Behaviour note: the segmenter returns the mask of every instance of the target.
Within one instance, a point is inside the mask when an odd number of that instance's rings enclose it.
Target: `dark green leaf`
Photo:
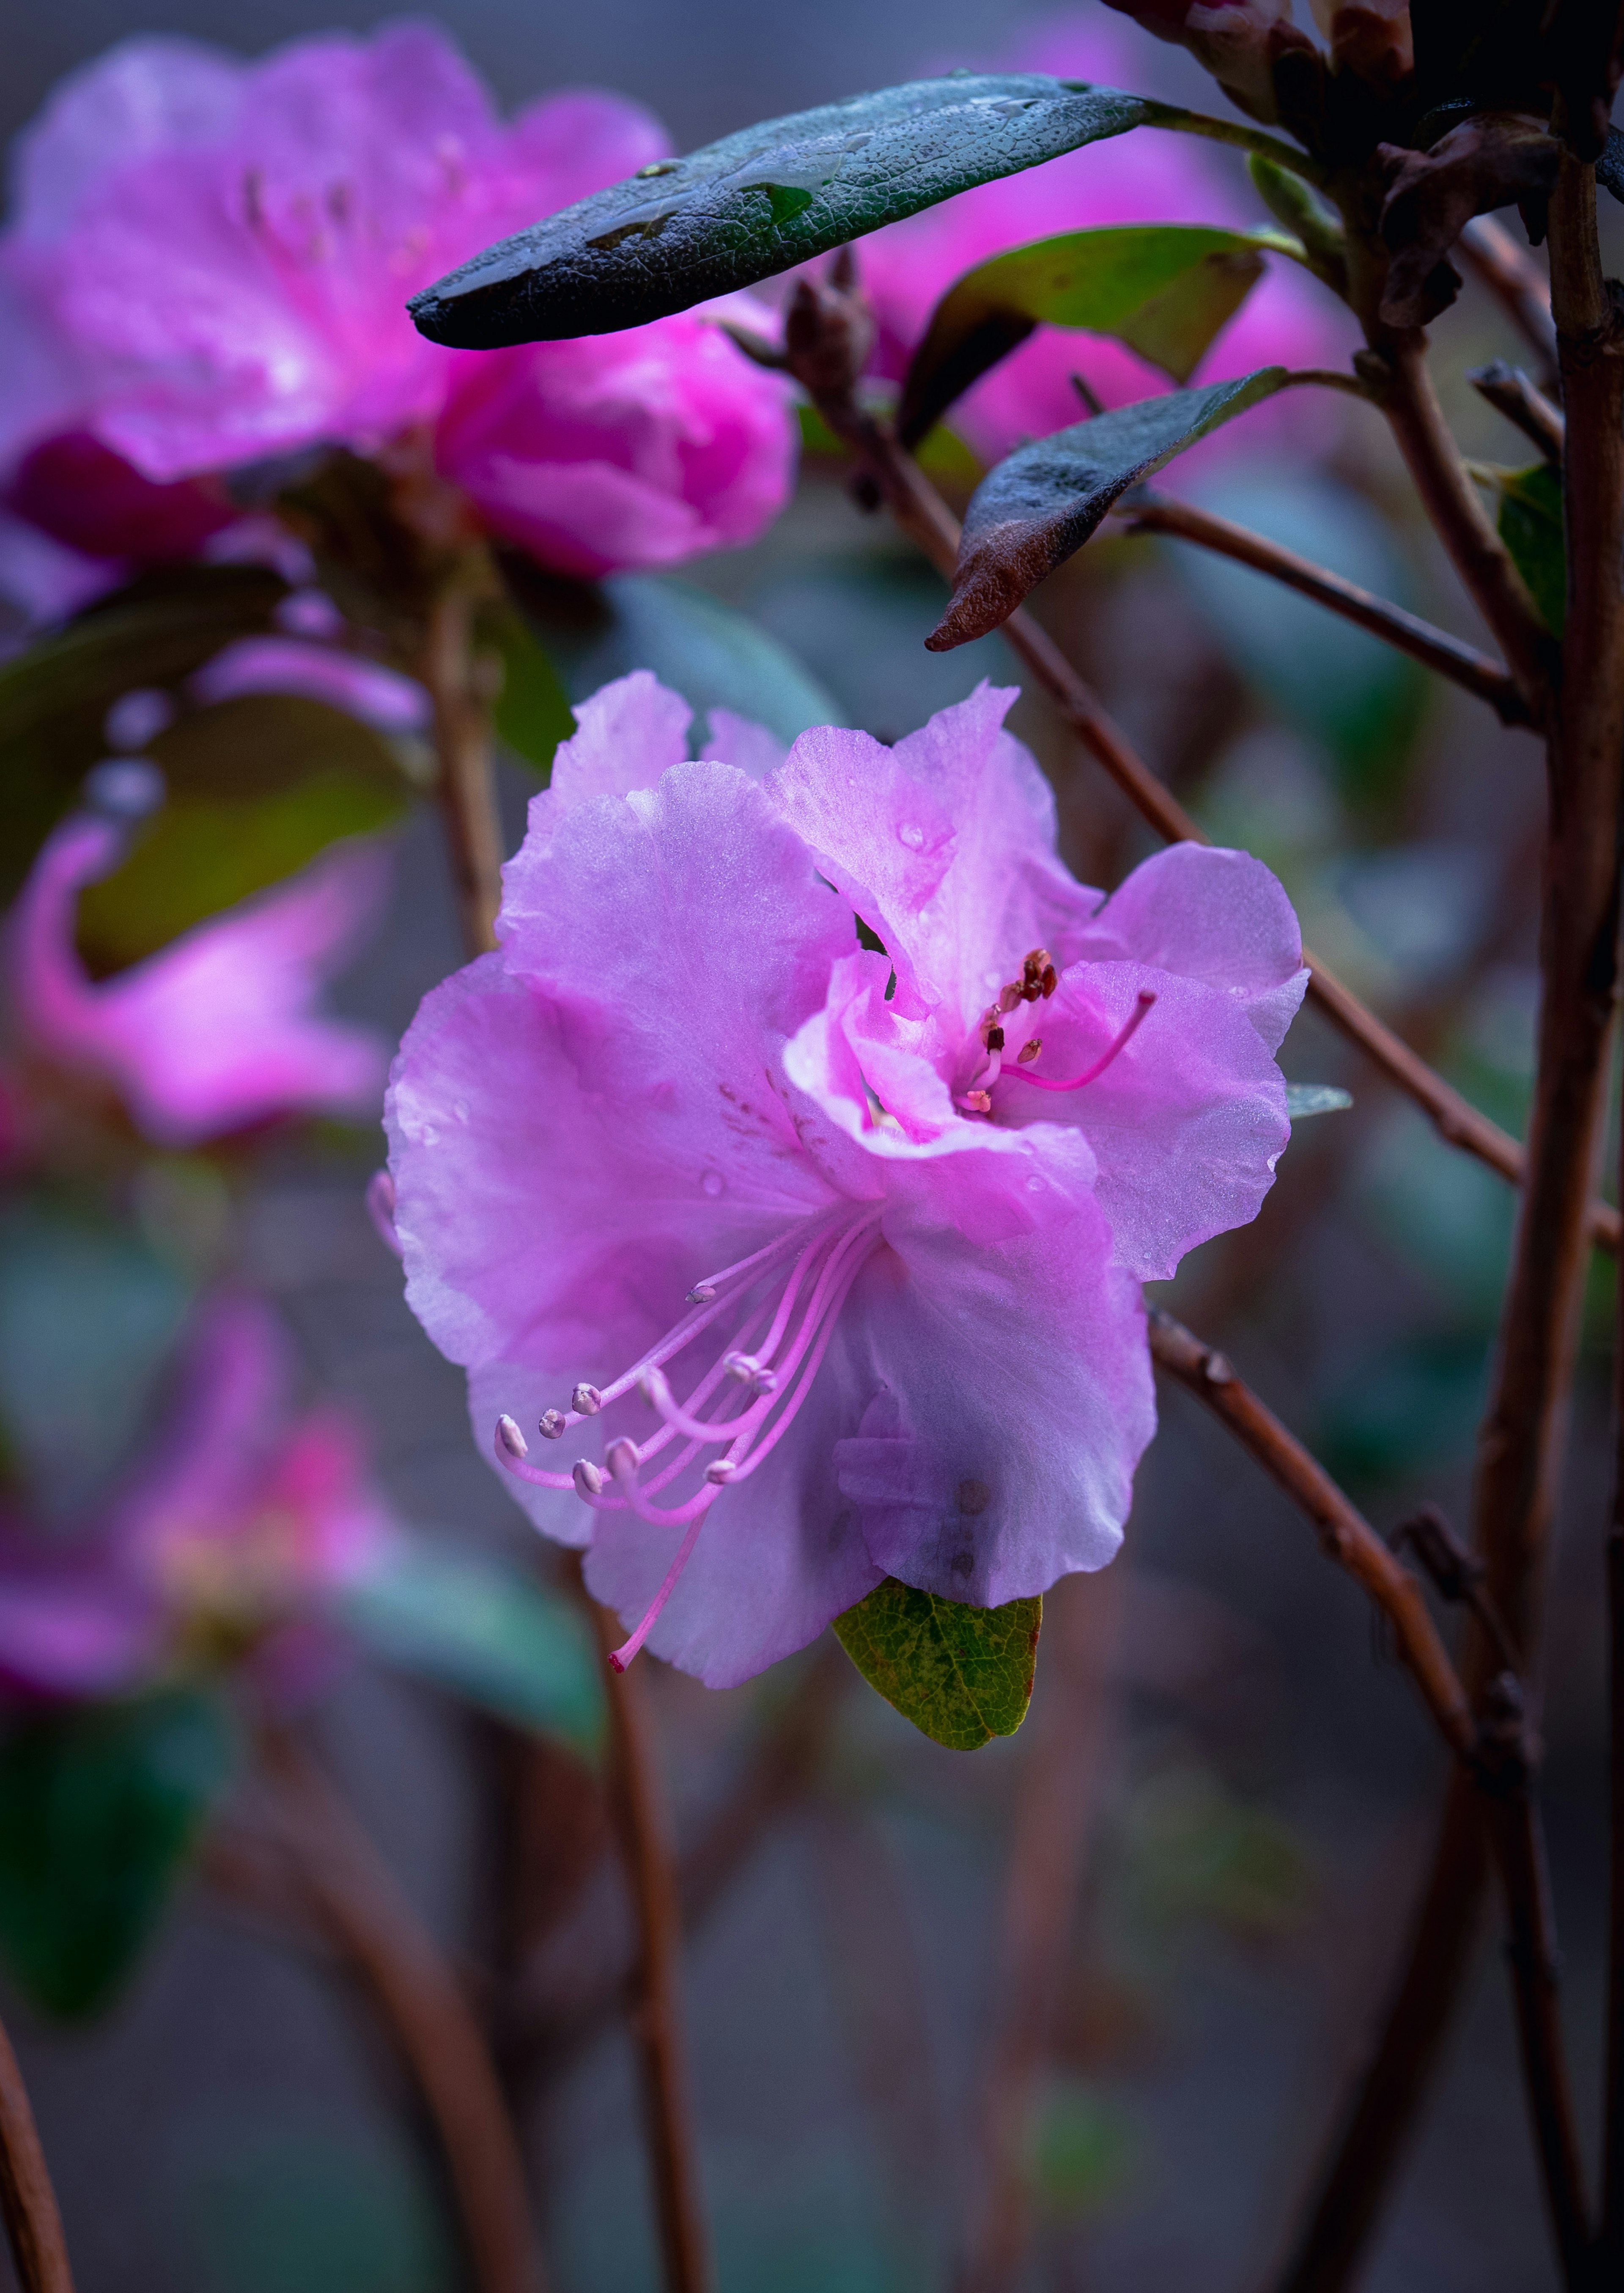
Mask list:
[[[234,1747],[228,1717],[219,1702],[198,1691],[175,1689],[127,1702],[22,1722],[0,1749],[0,1945],[12,1975],[34,2002],[60,2017],[86,2016],[107,2004],[129,1974],[160,1917],[205,1817],[230,1774]]]
[[[394,749],[384,736],[347,713],[301,695],[241,695],[185,717],[152,744],[150,753],[168,777],[172,798],[151,817],[119,868],[81,895],[78,942],[93,972],[106,973],[150,953],[207,917],[296,873],[334,840],[388,827],[406,810],[409,791]]]
[[[470,349],[610,332],[647,321],[762,280],[971,187],[1144,124],[1161,108],[1136,95],[1037,75],[960,75],[908,84],[753,126],[678,160],[656,162],[635,178],[599,192],[474,258],[414,299],[410,311],[419,328],[435,341]]]
[[[344,1613],[350,1625],[386,1659],[523,1726],[548,1731],[589,1751],[601,1735],[603,1708],[597,1661],[577,1613],[556,1595],[510,1566],[420,1538],[401,1544],[345,1594]]]
[[[1279,389],[1288,379],[1285,368],[1271,367],[1234,380],[1156,397],[1102,414],[1023,447],[995,468],[973,496],[966,514],[952,601],[939,628],[927,642],[931,650],[946,651],[1000,625],[1035,585],[1087,541],[1117,498],[1216,428]]]
[[[15,1202],[0,1221],[0,1414],[10,1454],[29,1486],[32,1511],[66,1516],[85,1503],[127,1450],[157,1390],[189,1305],[189,1284],[177,1268],[126,1229],[26,1202]]]
[[[872,1686],[928,1737],[953,1749],[978,1749],[996,1735],[1011,1735],[1022,1723],[1030,1700],[1042,1612],[1041,1595],[987,1610],[945,1600],[888,1577],[862,1601],[835,1619],[833,1629],[850,1658]]]
[[[1541,461],[1527,470],[1497,472],[1499,497],[1498,529],[1545,622],[1554,635],[1560,636],[1565,624],[1567,581],[1562,479],[1560,471]]]
[[[1133,225],[1067,232],[1001,255],[967,272],[938,303],[910,367],[899,416],[899,433],[910,447],[924,436],[950,404],[1043,322],[1112,336],[1183,384],[1263,271],[1263,248],[1301,255],[1295,242],[1272,231],[1242,232],[1194,226]]]
[[[702,713],[719,706],[764,725],[786,746],[809,726],[843,722],[839,705],[788,649],[748,617],[697,587],[662,577],[623,573],[596,586],[550,581],[509,559],[509,577],[562,675],[570,698],[576,701],[636,668],[647,668]]]
[[[525,618],[516,608],[506,607],[491,618],[488,629],[499,652],[503,671],[501,689],[493,711],[497,733],[508,749],[548,776],[559,740],[569,738],[576,727],[557,668]]]
[[[112,703],[132,689],[176,686],[233,639],[268,632],[288,585],[267,568],[207,564],[150,576],[100,603],[66,627],[0,665],[0,769],[5,779],[7,833],[0,875],[0,897],[20,882],[45,832],[73,800],[85,774],[106,753],[102,722]]]

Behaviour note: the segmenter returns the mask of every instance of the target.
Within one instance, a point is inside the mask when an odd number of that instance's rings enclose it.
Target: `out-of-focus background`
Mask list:
[[[1083,1655],[1044,1667],[1024,1733],[970,1756],[932,1747],[824,1649],[724,1696],[649,1666],[678,1835],[692,1848],[802,1675],[828,1667],[832,1718],[810,1778],[784,1795],[693,1932],[688,1992],[703,2164],[727,2293],[937,2293],[978,2151],[984,2051],[999,1985],[1000,1890],[1013,1811],[1046,1756],[1091,1832],[1032,2161],[1041,2215],[1029,2283],[1148,2293],[1262,2283],[1382,1991],[1443,1782],[1439,1752],[1359,1598],[1246,1458],[1176,1392],[1141,1474],[1127,1549],[1112,1572],[1052,1601],[1048,1630]],[[1535,744],[1285,594],[1166,546],[1102,540],[1040,603],[1131,733],[1216,835],[1257,850],[1287,881],[1311,940],[1481,1104],[1515,1127],[1524,1106],[1533,1001],[1531,860],[1541,795]],[[131,1993],[105,2022],[64,2035],[7,1996],[85,2293],[451,2293],[460,2268],[394,2064],[336,1967],[199,1877]],[[1511,1211],[1500,1182],[1444,1146],[1310,1017],[1283,1055],[1292,1081],[1345,1084],[1354,1107],[1302,1124],[1256,1225],[1193,1256],[1172,1300],[1323,1454],[1384,1529],[1428,1499],[1461,1521]],[[757,117],[1014,47],[1052,14],[987,0],[905,0],[767,12],[730,0],[531,7],[457,0],[436,12],[508,104],[570,82],[610,85],[658,110],[683,149]],[[423,1339],[361,1203],[374,1148],[338,1142],[270,1161],[248,1215],[248,1266],[298,1334],[311,1385],[359,1406],[403,1517],[512,1549],[529,1533],[470,1439],[460,1378]],[[752,548],[700,562],[681,578],[741,607],[800,654],[850,721],[894,738],[986,675],[1019,681],[996,639],[942,659],[922,651],[939,587],[815,464],[787,516]],[[1554,2281],[1522,2112],[1506,1987],[1486,1948],[1449,2070],[1376,2248],[1371,2293],[1521,2293]],[[613,1891],[600,1873],[564,1920],[537,1983],[541,2041],[527,2127],[559,2293],[633,2293],[657,2281],[629,2056],[610,2015],[582,2032],[571,2016],[614,1937]],[[1576,2077],[1587,2102],[1598,2079],[1605,1376],[1587,1354],[1556,1555],[1545,1718],[1550,1827]],[[322,1711],[321,1738],[389,1863],[452,1952],[483,1947],[469,1927],[488,1840],[485,1750],[466,1713],[369,1661],[356,1663]],[[1469,636],[1475,633],[1376,428],[1357,413],[1302,466],[1264,450],[1214,466],[1205,498]],[[14,132],[57,77],[133,29],[186,32],[250,53],[333,20],[324,5],[58,2],[10,21],[0,124]],[[443,861],[426,820],[407,832],[390,928],[345,982],[340,1006],[400,1033],[422,993],[461,960]],[[1055,778],[1073,866],[1110,884],[1151,845],[1104,782],[1031,697],[1016,721]],[[1472,288],[1434,331],[1444,397],[1470,453],[1528,458],[1460,377],[1516,344]],[[1148,84],[1211,103],[1211,88],[1173,52],[1140,41]],[[504,783],[516,842],[525,784]],[[392,12],[349,9],[357,31]]]

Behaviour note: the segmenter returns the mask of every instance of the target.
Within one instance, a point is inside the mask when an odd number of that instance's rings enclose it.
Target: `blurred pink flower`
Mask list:
[[[540,1527],[589,1551],[587,1581],[654,1650],[717,1686],[740,1681],[797,1649],[889,1573],[952,1599],[995,1605],[1112,1557],[1155,1415],[1139,1286],[1198,1242],[1254,1216],[1288,1134],[1274,1050],[1303,992],[1299,932],[1280,886],[1246,855],[1181,847],[1145,864],[1108,902],[1072,880],[1057,858],[1052,798],[1033,758],[1001,729],[1012,693],[980,690],[891,749],[848,730],[805,733],[776,770],[749,728],[729,724],[707,760],[684,761],[687,705],[640,672],[586,703],[506,876],[499,946],[429,994],[401,1047],[387,1100],[394,1212],[410,1303],[440,1348],[468,1369],[471,1414]],[[520,1422],[593,1448],[556,1472],[527,1462]]]
[[[1241,229],[1269,221],[1243,178],[1205,145],[1175,133],[1139,130],[969,191],[858,242],[859,271],[881,325],[875,370],[900,381],[938,301],[966,271],[1010,247],[1072,230],[1134,223],[1197,223]],[[1168,377],[1111,338],[1044,325],[967,393],[946,417],[985,459],[999,459],[1027,440],[1076,423],[1083,411],[1070,377],[1078,371],[1108,408],[1172,388]],[[1352,320],[1323,287],[1285,257],[1269,257],[1267,272],[1214,344],[1198,372],[1201,382],[1230,378],[1273,362],[1299,367],[1343,362],[1358,338]],[[1005,61],[1009,67],[1137,89],[1147,85],[1141,55],[1114,28],[1079,15],[1028,41]],[[1297,392],[1286,419],[1325,433],[1338,410],[1303,407],[1310,393]],[[1219,434],[1232,448],[1255,423],[1283,418],[1279,403]]]
[[[125,1694],[183,1663],[218,1663],[251,1656],[270,1687],[297,1688],[332,1651],[321,1614],[325,1601],[361,1575],[387,1546],[395,1527],[368,1480],[359,1434],[348,1418],[329,1407],[295,1416],[290,1405],[292,1367],[287,1339],[267,1308],[249,1297],[229,1297],[204,1308],[182,1359],[173,1406],[150,1449],[86,1523],[46,1533],[19,1518],[0,1518],[0,1682],[36,1695],[78,1698]]]
[[[321,983],[342,965],[378,912],[386,886],[389,860],[371,844],[334,847],[296,878],[198,926],[154,955],[103,982],[90,979],[74,945],[77,893],[118,863],[125,833],[114,821],[81,814],[59,826],[42,849],[11,917],[5,972],[15,1021],[36,1051],[65,1070],[91,1074],[118,1089],[140,1130],[159,1144],[182,1146],[288,1112],[362,1114],[375,1108],[387,1058],[382,1041],[369,1030],[321,1016],[314,1008]]]
[[[195,699],[208,704],[250,693],[288,693],[325,702],[390,733],[421,732],[429,721],[430,705],[426,690],[414,680],[378,663],[337,648],[294,636],[265,636],[239,639],[213,657],[189,682]]]
[[[296,41],[250,65],[174,38],[134,38],[64,84],[20,144],[18,216],[0,251],[0,288],[16,306],[14,379],[0,385],[0,467],[17,464],[12,506],[94,555],[152,556],[138,510],[158,538],[197,504],[185,481],[323,442],[374,453],[403,433],[443,422],[438,458],[496,531],[573,571],[665,563],[752,533],[783,504],[794,442],[786,392],[696,320],[481,362],[425,342],[404,311],[409,295],[483,246],[664,154],[664,134],[642,108],[604,93],[557,94],[504,125],[463,58],[432,26],[402,23],[359,40],[337,34]],[[63,441],[86,433],[130,470],[111,490],[92,487]]]

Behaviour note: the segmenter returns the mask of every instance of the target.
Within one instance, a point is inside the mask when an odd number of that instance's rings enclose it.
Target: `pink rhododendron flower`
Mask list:
[[[85,814],[64,822],[45,844],[11,918],[5,975],[13,1019],[35,1051],[62,1069],[95,1075],[119,1091],[139,1129],[159,1144],[182,1146],[287,1112],[367,1113],[376,1106],[386,1063],[384,1047],[372,1031],[323,1016],[314,1008],[321,985],[348,957],[380,908],[390,865],[384,852],[370,844],[335,847],[290,881],[200,924],[154,955],[102,982],[90,979],[74,944],[78,891],[110,871],[122,856],[126,835],[117,822]]]
[[[610,338],[477,361],[426,343],[406,315],[408,296],[477,249],[663,155],[664,134],[641,108],[606,94],[558,94],[501,123],[483,85],[439,32],[409,22],[362,40],[335,35],[294,42],[251,65],[173,38],[131,39],[66,83],[20,142],[17,219],[0,252],[0,288],[16,307],[16,380],[0,383],[0,466],[13,465],[12,507],[80,548],[107,558],[159,556],[170,528],[218,499],[193,482],[234,466],[327,442],[373,454],[407,433],[438,425],[441,473],[466,490],[491,529],[574,572],[662,563],[751,534],[784,503],[795,443],[785,388],[692,317]],[[110,489],[88,483],[85,439],[121,474]]]
[[[1001,252],[1068,231],[1138,223],[1173,223],[1246,229],[1266,221],[1254,195],[1206,146],[1178,134],[1140,130],[972,190],[863,239],[857,247],[860,274],[881,325],[875,368],[899,381],[939,299],[967,271]],[[1125,404],[1173,387],[1167,376],[1110,337],[1044,325],[964,395],[946,417],[985,459],[999,459],[1027,440],[1075,424],[1082,412],[1071,377],[1079,372],[1107,407]],[[1209,351],[1196,377],[1204,383],[1239,376],[1274,362],[1299,368],[1342,362],[1359,337],[1352,320],[1325,288],[1286,258],[1270,257],[1268,270]],[[1108,27],[1079,19],[1023,45],[1009,67],[1131,88],[1145,85],[1142,59]],[[1295,393],[1261,419],[1315,424],[1322,434],[1337,410],[1304,405],[1308,393]],[[1203,450],[1231,450],[1260,417],[1254,414],[1222,433]]]
[[[231,1658],[252,1651],[272,1685],[293,1685],[320,1655],[320,1605],[377,1560],[394,1527],[367,1479],[358,1434],[347,1417],[329,1407],[295,1417],[290,1406],[292,1367],[287,1341],[272,1314],[256,1300],[228,1297],[205,1309],[182,1363],[175,1401],[154,1444],[90,1521],[46,1537],[22,1519],[0,1518],[0,1681],[34,1694],[87,1698],[127,1693],[181,1662]]]
[[[506,874],[499,946],[430,993],[401,1048],[387,1102],[394,1209],[411,1305],[443,1352],[468,1367],[471,1414],[540,1527],[588,1551],[587,1581],[654,1650],[715,1685],[740,1681],[802,1645],[887,1575],[959,1600],[995,1605],[1110,1559],[1155,1414],[1139,1283],[1170,1273],[1184,1250],[1255,1215],[1288,1131],[1274,1051],[1305,983],[1294,913],[1269,871],[1245,855],[1181,847],[1145,863],[1110,900],[1074,882],[1057,858],[1052,798],[1032,758],[1001,729],[1012,694],[985,687],[890,749],[857,731],[809,731],[776,766],[765,736],[723,725],[706,759],[686,761],[686,705],[640,672],[588,702]],[[528,1458],[523,1426],[539,1427],[557,1471]]]

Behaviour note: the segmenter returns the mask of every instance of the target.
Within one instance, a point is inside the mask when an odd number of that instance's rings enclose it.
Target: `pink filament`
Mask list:
[[[1100,1057],[1084,1073],[1067,1080],[1051,1079],[1021,1065],[1003,1066],[997,1081],[1018,1080],[1040,1089],[1053,1091],[1070,1091],[1093,1082],[1109,1067],[1135,1034],[1157,999],[1154,992],[1141,989],[1137,995],[1134,1010]]]

